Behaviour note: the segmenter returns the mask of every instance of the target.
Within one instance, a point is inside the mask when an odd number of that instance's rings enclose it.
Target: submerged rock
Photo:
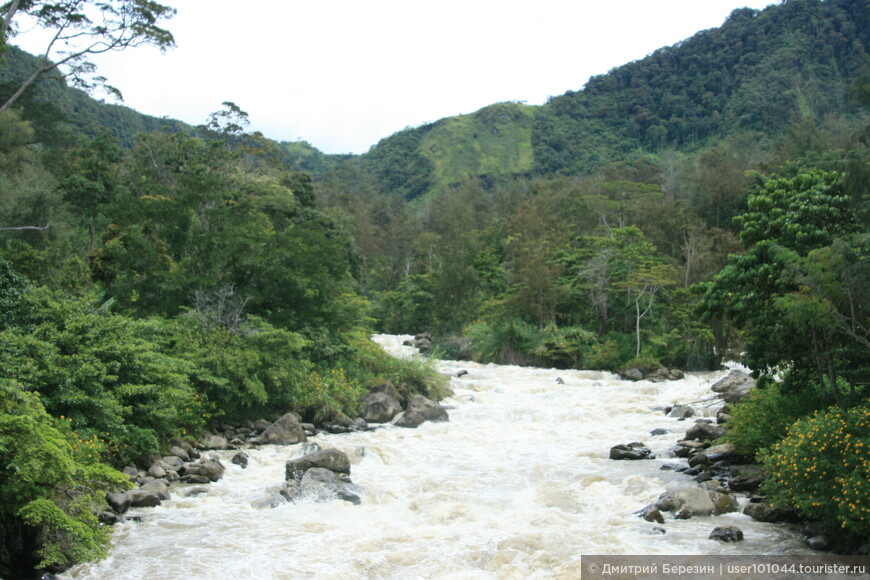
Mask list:
[[[243,469],[247,468],[250,457],[248,454],[242,451],[234,455],[231,459],[231,463],[238,465]]]
[[[681,404],[670,408],[667,412],[667,416],[672,417],[679,419],[685,419],[690,417],[695,416],[696,412],[691,406]]]
[[[217,459],[207,459],[207,460],[186,464],[183,468],[183,476],[200,476],[208,479],[205,483],[218,481],[223,475],[225,471],[225,467]]]
[[[292,459],[286,462],[285,469],[285,479],[296,479],[312,468],[324,468],[336,473],[350,474],[350,461],[347,454],[337,449],[319,449],[299,458]]]
[[[713,529],[709,536],[710,539],[726,542],[738,542],[743,540],[743,533],[741,529],[735,526],[721,526]]]
[[[329,501],[335,499],[340,499],[358,505],[362,502],[356,491],[356,487],[349,481],[343,480],[334,472],[326,468],[312,467],[306,471],[299,481],[292,480],[287,482],[287,487],[280,492],[289,502],[298,501],[302,499],[312,499],[316,501]]]
[[[720,515],[726,513],[738,512],[739,506],[737,498],[730,494],[712,491],[708,491],[708,494],[714,506],[714,515]]]
[[[702,420],[697,422],[686,432],[685,439],[688,440],[702,440],[713,441],[725,435],[725,428]]]
[[[613,460],[634,460],[651,459],[655,458],[650,449],[645,446],[642,442],[633,442],[626,444],[620,444],[611,448],[609,457]]]
[[[660,510],[654,505],[648,505],[637,514],[648,522],[655,522],[659,523],[664,524],[664,518]]]

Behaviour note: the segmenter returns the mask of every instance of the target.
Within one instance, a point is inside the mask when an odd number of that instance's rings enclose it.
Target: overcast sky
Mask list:
[[[518,101],[541,105],[550,97],[581,89],[589,77],[644,57],[660,47],[672,45],[702,30],[720,26],[733,9],[746,6],[760,9],[777,2],[762,0],[438,0],[235,0],[161,0],[178,11],[165,25],[175,36],[177,46],[163,54],[148,46],[94,59],[100,73],[123,92],[126,105],[144,113],[200,124],[225,101],[232,101],[250,114],[250,128],[278,141],[305,140],[326,153],[363,153],[384,137],[404,128],[474,111],[495,102]],[[42,47],[28,43],[28,33],[12,41],[35,54],[43,52]]]

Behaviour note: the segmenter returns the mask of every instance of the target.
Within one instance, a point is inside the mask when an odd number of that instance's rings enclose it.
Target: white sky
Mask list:
[[[746,6],[759,9],[776,2],[763,0],[438,0],[161,0],[178,11],[164,26],[173,32],[177,46],[163,54],[149,46],[94,58],[100,73],[123,92],[126,105],[147,114],[201,124],[226,101],[232,101],[250,114],[250,129],[278,141],[305,140],[326,153],[363,153],[384,137],[404,128],[472,112],[495,102],[512,101],[543,104],[549,97],[580,89],[592,77],[692,36],[698,31],[720,26],[733,9]],[[27,41],[36,34],[22,34],[12,42],[37,55],[44,47]]]

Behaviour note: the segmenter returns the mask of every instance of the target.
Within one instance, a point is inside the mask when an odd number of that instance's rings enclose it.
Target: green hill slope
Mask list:
[[[25,118],[33,121],[39,141],[45,143],[55,143],[76,135],[94,137],[102,131],[107,131],[125,146],[131,146],[135,133],[149,132],[169,127],[175,130],[191,130],[184,123],[174,120],[145,115],[125,106],[110,104],[93,99],[83,91],[69,87],[60,75],[54,74],[39,80],[18,104],[23,109]],[[35,57],[13,46],[9,46],[0,63],[0,99],[6,99],[37,66]]]
[[[433,186],[440,189],[456,183],[458,177],[470,175],[496,177],[527,173],[532,171],[534,160],[531,138],[536,107],[513,103],[499,103],[480,110],[472,114],[448,118],[438,122],[428,131],[420,144],[420,151],[433,164]]]
[[[494,180],[507,175],[589,174],[603,165],[670,148],[689,152],[735,132],[754,133],[766,138],[782,135],[793,122],[854,114],[853,106],[848,97],[850,86],[870,61],[870,4],[864,0],[791,0],[764,10],[736,9],[721,28],[704,31],[676,45],[660,49],[649,56],[590,79],[582,90],[569,92],[537,107],[508,103],[493,105],[470,115],[448,118],[385,138],[364,156],[371,171],[380,178],[386,190],[409,199],[438,191],[471,176]]]

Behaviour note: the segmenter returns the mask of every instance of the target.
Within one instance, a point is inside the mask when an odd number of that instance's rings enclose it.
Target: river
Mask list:
[[[247,470],[228,462],[233,452],[218,452],[228,470],[219,483],[197,487],[203,495],[184,497],[193,488],[179,488],[159,507],[133,510],[143,521],[116,525],[110,556],[101,562],[76,566],[60,577],[66,579],[290,579],[307,578],[378,579],[419,578],[476,579],[579,578],[581,554],[807,554],[798,535],[784,526],[760,523],[738,513],[684,520],[666,519],[664,535],[633,513],[656,499],[669,483],[688,482],[689,477],[659,468],[670,461],[666,453],[691,425],[663,415],[662,406],[709,399],[709,385],[723,373],[690,374],[685,380],[660,383],[624,381],[606,372],[527,368],[438,360],[435,367],[452,378],[453,396],[443,402],[451,417],[447,423],[426,423],[416,429],[390,427],[342,435],[322,434],[310,439],[323,447],[337,447],[352,457],[352,480],[361,487],[361,506],[341,501],[285,503],[274,508],[263,507],[283,484],[285,462],[297,453],[296,446],[266,446],[249,450],[251,459]],[[638,461],[611,461],[608,456],[611,445],[643,440],[658,459]],[[728,544],[707,539],[717,525],[737,525],[744,531],[744,542]],[[405,337],[381,335],[374,338],[395,356],[410,356],[412,348],[400,346]],[[649,436],[656,427],[668,430],[667,435]],[[699,405],[699,410],[711,415],[716,408]]]

